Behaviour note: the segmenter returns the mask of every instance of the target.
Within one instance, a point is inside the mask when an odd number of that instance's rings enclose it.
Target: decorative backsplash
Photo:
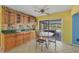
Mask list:
[[[29,29],[27,30],[33,30],[35,27],[35,25],[31,24],[22,24],[20,23],[15,25],[13,24],[8,26],[6,23],[3,27],[3,30],[16,30],[21,29],[19,30],[23,29],[27,29],[25,30]]]

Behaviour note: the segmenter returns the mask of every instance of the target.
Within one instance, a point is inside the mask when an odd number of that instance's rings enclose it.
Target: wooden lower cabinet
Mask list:
[[[32,40],[35,39],[35,33],[33,32],[25,32],[27,33],[22,33],[10,34],[4,34],[4,51],[8,51],[16,47],[17,46],[18,46],[24,43],[28,43]]]
[[[37,37],[36,36],[35,32],[32,32],[31,35],[31,40],[33,40]]]
[[[1,45],[1,34],[0,36],[0,47]]]
[[[24,39],[24,43],[26,43],[30,41],[31,39],[31,33],[24,33],[23,38]]]
[[[15,43],[16,41],[16,46],[18,46],[22,44],[23,44],[23,33],[17,33]]]
[[[5,42],[4,45],[4,51],[8,51],[15,47],[15,41],[16,37],[15,39],[15,34],[5,34],[4,37],[5,38],[4,41]]]

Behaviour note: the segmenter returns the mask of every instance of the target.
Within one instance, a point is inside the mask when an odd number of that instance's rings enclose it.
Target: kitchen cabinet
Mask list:
[[[35,23],[36,22],[36,18],[32,16],[30,16],[30,22]]]
[[[14,10],[5,6],[2,6],[1,9],[2,10],[1,13],[1,26],[0,24],[1,28],[1,35],[0,44],[2,48],[1,47],[2,51],[6,52],[4,51],[8,51],[12,49],[12,48],[16,48],[15,47],[20,45],[24,43],[28,43],[32,40],[34,39],[34,33],[31,31],[33,30],[32,27],[33,26],[34,29],[36,27],[32,25],[36,25],[34,24],[36,23],[35,19],[36,21],[35,17],[34,17],[30,15],[28,15],[19,11]],[[22,25],[22,29],[27,31],[25,32],[24,33],[20,31],[20,32],[16,32],[16,28],[17,30],[18,31],[18,28],[21,27]],[[26,27],[27,28],[24,28],[24,24]],[[14,32],[15,30],[15,34]],[[8,31],[10,32],[7,32]]]
[[[34,40],[36,37],[35,31],[31,32],[31,40]]]
[[[13,34],[5,34],[4,37],[4,50],[7,51],[8,51],[15,47],[15,38],[16,40],[15,36],[17,35]]]
[[[17,33],[16,36],[16,41],[15,39],[16,45],[17,46],[18,46],[22,44],[23,44],[23,33]]]
[[[2,24],[7,24],[8,22],[9,17],[8,13],[8,9],[4,7],[3,8],[2,12],[3,14],[2,15],[3,19]]]
[[[4,34],[4,51],[8,51],[16,47],[22,45],[20,44],[29,43],[31,41],[35,39],[35,32],[24,32],[26,33],[22,33],[10,34]]]
[[[10,23],[7,24],[13,24],[13,26],[16,22],[15,17],[15,11],[10,9],[8,13],[9,13],[9,18],[8,22]]]
[[[23,25],[23,14],[19,12],[16,12],[16,23],[19,24],[17,23],[22,23]]]
[[[30,32],[28,33],[24,33],[23,37],[24,41],[24,43],[26,43],[30,41],[31,39],[31,33]]]
[[[15,22],[15,13],[13,12],[14,11],[7,8],[5,8],[3,13],[4,23],[5,24],[14,24]]]
[[[28,15],[24,15],[23,18],[23,24],[27,24],[29,19],[29,16]]]
[[[5,26],[7,29],[10,25],[14,25],[15,23],[15,12],[12,10],[6,7],[3,7],[3,14],[2,15],[3,19],[2,24],[4,30]]]

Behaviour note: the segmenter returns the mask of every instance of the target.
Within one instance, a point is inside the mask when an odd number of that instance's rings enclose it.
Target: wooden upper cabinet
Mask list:
[[[23,16],[20,12],[16,12],[16,23],[23,23]]]
[[[2,24],[7,24],[8,22],[9,17],[8,13],[8,9],[5,7],[3,7],[3,16],[2,14],[3,17]]]
[[[11,24],[15,24],[15,11],[6,7],[3,7],[3,16],[2,14],[3,17],[2,24],[10,25]]]
[[[1,8],[3,8],[3,12],[2,10],[3,14],[2,17],[3,15],[2,25],[3,23],[2,28],[6,29],[10,26],[14,26],[19,23],[20,24],[29,24],[27,23],[32,24],[36,25],[35,24],[36,22],[36,18],[34,17],[23,13],[9,8],[4,6]],[[32,26],[34,27],[36,26],[34,26]]]
[[[11,10],[9,12],[9,22],[8,20],[9,24],[15,24],[15,20],[16,22],[15,17],[15,11]]]
[[[32,16],[30,16],[30,22],[36,22],[36,18]]]
[[[28,22],[29,16],[28,15],[24,15],[23,18],[23,23],[26,24],[30,22]]]

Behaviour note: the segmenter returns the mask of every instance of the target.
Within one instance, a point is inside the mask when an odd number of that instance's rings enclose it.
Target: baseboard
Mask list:
[[[75,44],[72,44],[72,46],[76,46],[79,47],[79,45]]]

